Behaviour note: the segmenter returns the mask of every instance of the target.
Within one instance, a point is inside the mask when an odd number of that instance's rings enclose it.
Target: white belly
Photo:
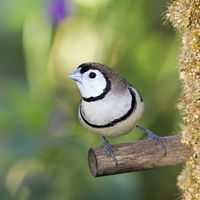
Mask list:
[[[123,95],[124,96],[119,96],[115,97],[111,95],[105,96],[107,97],[102,100],[101,100],[93,102],[86,102],[82,101],[81,109],[84,117],[89,123],[100,126],[104,126],[104,125],[108,124],[114,120],[118,119],[122,117],[130,110],[131,106],[131,102],[132,98],[129,90],[126,91],[128,92]],[[136,93],[137,105],[136,107],[127,119],[123,120],[120,121],[112,126],[100,128],[100,127],[96,128],[89,125],[83,120],[79,112],[79,119],[84,126],[90,131],[99,135],[106,137],[116,137],[129,133],[139,122],[142,117],[144,110],[144,106],[143,102],[140,101],[140,97],[138,93]]]

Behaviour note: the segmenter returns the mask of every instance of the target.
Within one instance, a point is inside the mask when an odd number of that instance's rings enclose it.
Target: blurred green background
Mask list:
[[[75,82],[67,77],[75,70],[80,63],[91,61],[99,62],[109,66],[119,73],[138,89],[144,100],[146,110],[140,125],[152,130],[157,135],[166,136],[178,133],[181,120],[178,112],[175,108],[180,92],[180,86],[176,65],[179,52],[180,40],[170,24],[164,25],[164,14],[166,10],[166,1],[162,0],[76,0],[72,1],[56,0],[2,0],[0,4],[0,200],[7,200],[13,199],[20,200],[93,200],[112,199],[119,200],[123,199],[148,200],[168,200],[177,199],[180,194],[176,185],[176,177],[180,173],[182,166],[177,166],[98,178],[93,178],[88,170],[87,155],[89,147],[100,146],[102,142],[102,138],[86,130],[79,122],[77,118],[77,108],[81,97]],[[147,135],[140,130],[134,129],[131,133],[119,139],[109,139],[110,143],[121,143],[143,139]]]

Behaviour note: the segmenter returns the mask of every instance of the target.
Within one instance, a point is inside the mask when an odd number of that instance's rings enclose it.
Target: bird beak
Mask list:
[[[70,78],[76,81],[77,82],[81,83],[82,85],[82,74],[80,72],[81,68],[78,68],[78,69],[68,76]]]

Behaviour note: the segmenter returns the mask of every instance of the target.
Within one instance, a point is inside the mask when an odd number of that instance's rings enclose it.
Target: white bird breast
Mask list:
[[[92,104],[87,102],[82,101],[81,109],[84,116],[89,122],[98,125],[103,125],[117,118],[122,117],[130,108],[131,104],[130,95],[128,98],[124,94],[125,99],[120,97],[116,103],[115,105],[113,99],[109,100],[105,98],[97,103],[97,101]],[[129,133],[139,122],[142,117],[144,110],[144,106],[143,102],[140,101],[140,97],[136,90],[132,89],[136,92],[136,98],[137,104],[136,108],[130,116],[125,120],[116,124],[116,125],[106,128],[95,128],[88,125],[83,121],[79,112],[79,119],[84,126],[90,131],[99,135],[106,137],[112,137],[112,138],[121,136],[122,135]],[[125,109],[124,109],[127,105],[129,107]],[[108,97],[107,94],[106,97]]]
[[[104,98],[98,101],[92,102],[88,102],[82,101],[82,111],[84,112],[85,116],[85,117],[90,123],[98,125],[104,125],[112,121],[121,117],[127,113],[127,112],[131,107],[131,96],[129,91],[127,91],[124,95],[119,97],[117,96],[112,95],[111,93],[107,94]]]

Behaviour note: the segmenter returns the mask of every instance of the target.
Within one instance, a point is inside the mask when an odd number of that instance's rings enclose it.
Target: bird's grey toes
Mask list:
[[[153,133],[154,132],[148,131],[148,136],[143,139],[147,139],[150,138],[154,141],[155,141],[156,144],[159,142],[163,148],[164,150],[164,155],[166,155],[166,148],[162,141],[160,140],[165,140],[165,138],[163,137],[158,136]]]
[[[109,143],[105,138],[104,136],[103,139],[105,141],[102,142],[102,146],[104,146],[105,150],[109,153],[107,154],[111,154],[115,162],[116,164],[117,162],[117,161],[113,153],[112,148],[114,150],[118,150],[116,148],[109,144]]]

